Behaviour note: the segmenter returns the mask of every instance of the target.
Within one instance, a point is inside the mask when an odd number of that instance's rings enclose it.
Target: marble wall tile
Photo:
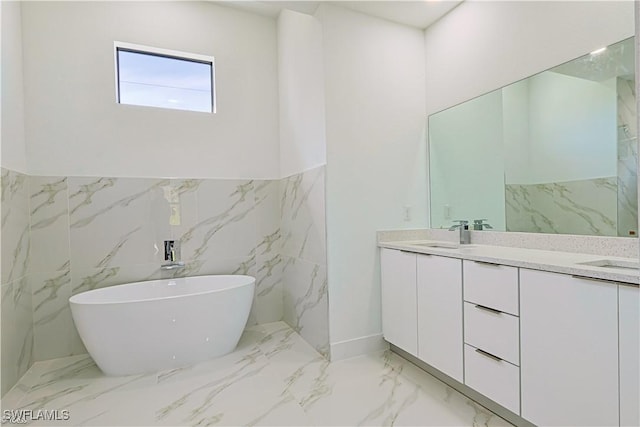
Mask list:
[[[29,186],[30,218],[31,230],[30,272],[47,272],[68,270],[70,259],[69,228],[68,190],[66,177],[36,177],[30,176],[28,180]]]
[[[165,240],[179,240],[182,235],[195,226],[198,222],[197,195],[199,187],[205,181],[198,179],[172,179],[154,189],[151,193],[151,220],[153,228],[154,244],[159,250],[156,258],[157,262],[163,262],[163,247]]]
[[[2,394],[6,393],[33,363],[33,339],[32,298],[29,286],[30,237],[28,184],[26,175],[7,169],[2,169],[0,178],[1,194],[2,273],[1,282],[2,302],[1,327],[2,341],[1,345],[2,375],[0,390]]]
[[[635,136],[638,134],[637,123],[637,114],[635,86],[635,79],[617,78],[617,108],[618,122],[619,124],[628,126],[628,132],[631,136]]]
[[[198,260],[221,256],[227,257],[246,256],[254,249],[256,236],[255,197],[253,181],[227,180],[206,180],[199,185],[197,192],[197,223],[191,227],[180,236],[182,255],[183,260]]]
[[[25,276],[14,283],[14,293],[13,297],[15,309],[14,326],[15,324],[15,340],[12,345],[17,353],[17,373],[19,378],[30,368],[34,361],[34,332],[32,316],[33,316],[33,310],[32,297],[29,286],[29,276]]]
[[[284,267],[284,320],[322,355],[328,356],[329,350],[328,315],[328,286],[326,266],[316,264],[300,259],[287,257]]]
[[[160,278],[190,277],[191,276],[216,275],[233,274],[243,275],[256,276],[256,265],[254,256],[251,254],[247,256],[230,258],[222,257],[218,257],[207,259],[190,260],[186,262],[184,268],[175,270],[159,270]]]
[[[24,277],[27,273],[30,245],[27,176],[23,174],[2,168],[1,185],[1,206],[2,260],[1,283],[6,284]]]
[[[36,361],[41,361],[71,355],[71,332],[74,327],[71,317],[70,307],[68,301],[71,296],[71,279],[70,270],[67,266],[67,269],[49,273],[35,273],[30,275],[33,307],[34,347],[34,357]]]
[[[269,323],[283,319],[283,274],[284,260],[281,254],[277,253],[272,253],[268,256],[262,255],[256,257],[256,288],[252,313],[252,319],[255,324]]]
[[[315,347],[328,353],[328,326],[324,210],[324,166],[284,180],[234,180],[84,177],[27,177],[11,171],[2,171],[3,255],[3,280],[3,293],[12,296],[1,303],[12,308],[3,311],[3,342],[15,350],[11,358],[3,358],[4,363],[12,366],[10,375],[3,377],[3,392],[10,386],[33,360],[43,360],[86,353],[74,324],[68,302],[69,297],[80,292],[121,284],[162,278],[215,274],[244,274],[256,277],[256,291],[248,325],[254,325],[282,320],[289,302],[289,319]],[[176,240],[180,243],[181,259],[187,264],[183,270],[162,271],[164,240]],[[283,230],[287,231],[289,257],[283,256]],[[285,265],[291,263],[285,285]]]
[[[506,184],[506,213],[507,231],[514,231],[606,236],[617,236],[617,177],[610,177],[587,180],[538,184]]]
[[[635,87],[635,80],[617,78],[617,107],[618,115],[617,119],[618,129],[618,219],[618,235],[623,236],[638,235],[638,150],[637,113]]]
[[[281,187],[281,197],[283,252],[284,255],[305,260],[319,264],[326,264],[325,199],[325,167],[320,167],[282,180]]]
[[[0,357],[1,363],[0,367],[1,371],[1,375],[0,396],[4,396],[18,380],[17,358],[18,358],[17,352],[16,339],[17,331],[15,319],[15,307],[13,297],[13,293],[14,283],[0,285],[1,299],[1,310],[0,314],[1,318],[0,345],[1,353]]]
[[[256,265],[256,290],[251,320],[256,324],[268,323],[283,320],[283,268],[284,262],[281,254],[282,248],[280,194],[280,181],[255,181],[256,241],[255,251]]]
[[[71,262],[73,268],[99,268],[147,263],[158,260],[157,249],[154,244],[153,225],[151,210],[151,194],[158,188],[168,184],[169,180],[128,178],[98,178],[70,177],[68,181],[69,201]]]
[[[144,264],[121,266],[116,266],[97,268],[72,268],[71,273],[71,288],[70,296],[87,291],[121,284],[147,280],[151,280],[160,278],[160,269],[158,263],[148,263]]]
[[[325,197],[325,166],[280,180],[280,198],[283,276],[283,300],[284,320],[317,350],[324,356],[328,356],[329,345],[328,292],[326,266]]]
[[[256,257],[267,257],[281,253],[282,247],[281,220],[282,213],[280,206],[280,181],[255,181],[255,188],[256,220]]]

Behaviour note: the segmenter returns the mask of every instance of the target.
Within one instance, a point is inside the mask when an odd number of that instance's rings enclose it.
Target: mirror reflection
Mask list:
[[[455,219],[486,219],[496,230],[509,231],[633,237],[637,235],[638,213],[637,188],[637,142],[634,40],[630,38],[438,113],[429,117],[431,224],[433,228],[448,228]]]

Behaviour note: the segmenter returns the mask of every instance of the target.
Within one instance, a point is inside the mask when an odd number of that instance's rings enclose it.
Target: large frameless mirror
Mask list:
[[[486,219],[496,230],[507,231],[636,237],[638,224],[637,175],[638,160],[636,112],[634,38],[630,38],[435,114],[429,116],[429,143],[431,222],[433,228],[449,227],[455,219]]]

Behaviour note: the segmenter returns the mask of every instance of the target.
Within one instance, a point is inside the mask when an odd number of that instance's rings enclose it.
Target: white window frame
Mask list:
[[[131,105],[141,107],[149,107],[132,104],[121,104],[120,99],[118,51],[120,50],[143,54],[147,54],[174,59],[211,64],[211,97],[212,109],[210,114],[215,114],[217,105],[216,99],[215,76],[215,60],[213,56],[204,55],[141,45],[124,42],[114,41],[114,48],[115,90],[116,102],[121,105]],[[174,109],[179,111],[200,112],[204,112],[190,110]],[[171,109],[162,107],[151,107],[156,108]]]

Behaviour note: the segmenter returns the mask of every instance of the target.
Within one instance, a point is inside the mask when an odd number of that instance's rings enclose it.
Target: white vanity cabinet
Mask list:
[[[613,426],[619,424],[618,373],[618,286],[614,283],[579,278],[568,275],[520,268],[521,398],[521,417],[537,425],[556,426]]]
[[[385,340],[415,356],[418,356],[417,323],[416,254],[398,250],[381,248],[381,281],[382,315],[383,335]]]
[[[640,288],[623,285],[619,285],[619,344],[620,352],[619,356],[620,370],[620,426],[640,426],[640,345]]]
[[[463,325],[462,302],[462,260],[439,256],[418,254],[417,260],[418,344],[418,358],[458,381],[463,383]]]
[[[634,285],[487,262],[381,248],[381,261],[383,335],[386,340],[455,380],[471,388],[535,425],[546,426],[640,426],[640,288]]]
[[[458,381],[463,383],[462,264],[462,260],[438,256],[413,253],[383,248],[381,254],[382,321],[384,338],[390,343],[415,356]]]

